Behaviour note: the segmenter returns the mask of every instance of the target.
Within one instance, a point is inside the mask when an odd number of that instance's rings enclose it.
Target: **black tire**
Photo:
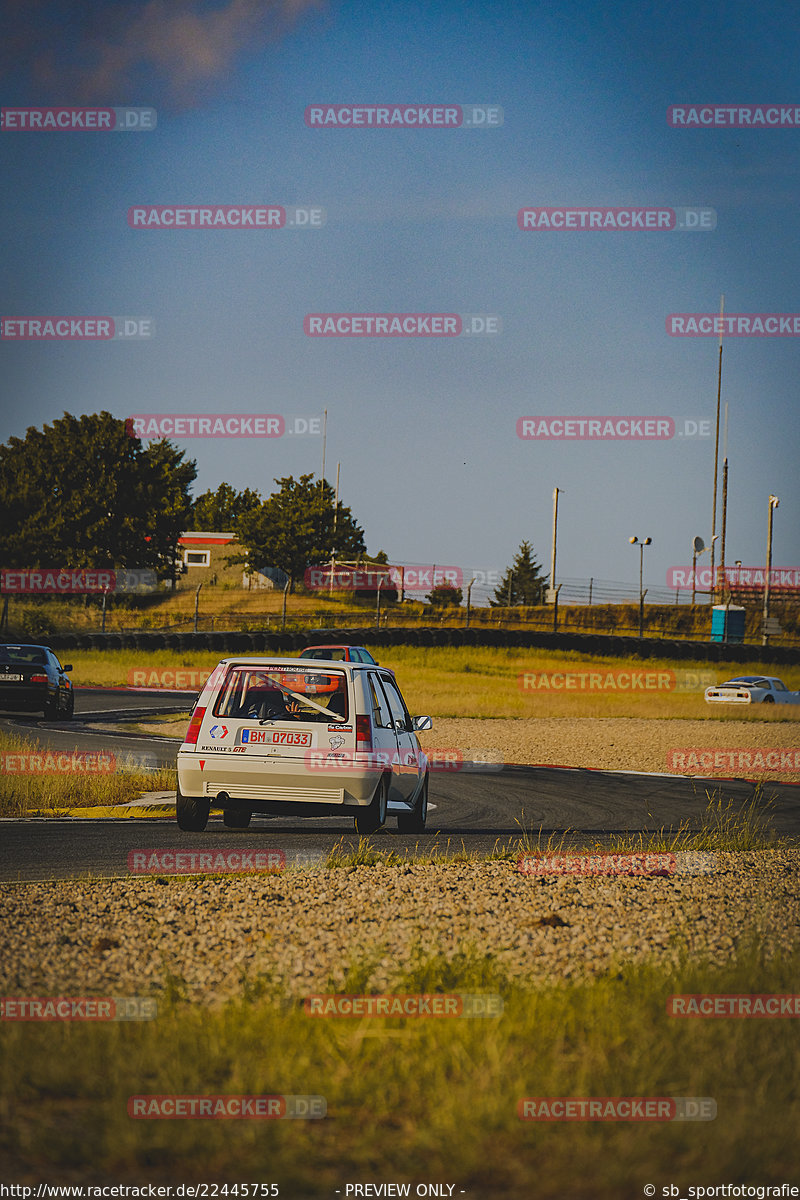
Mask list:
[[[183,797],[179,785],[176,790],[176,818],[180,829],[191,832],[200,832],[205,830],[208,821],[210,809],[210,801],[199,797]]]
[[[248,810],[236,809],[238,810],[229,809],[223,811],[223,820],[225,827],[233,829],[245,829],[249,827],[252,813]]]
[[[768,695],[763,698],[762,703],[767,704],[775,704],[774,697]]]
[[[58,701],[58,692],[52,700],[48,699],[45,703],[43,710],[44,719],[50,721],[57,720],[59,716]]]
[[[67,721],[71,720],[73,718],[74,710],[74,692],[70,691],[67,700],[67,705],[65,709],[61,714],[61,719]]]
[[[354,819],[355,830],[359,835],[372,834],[382,827],[386,823],[388,799],[388,784],[385,776],[378,785],[372,800],[368,806],[357,810]]]
[[[397,819],[398,831],[402,833],[419,833],[424,832],[427,818],[428,804],[428,790],[429,778],[426,774],[423,786],[414,808],[404,813],[398,813]]]

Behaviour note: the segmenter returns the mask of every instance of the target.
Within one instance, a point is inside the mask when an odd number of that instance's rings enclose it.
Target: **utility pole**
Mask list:
[[[290,579],[288,577],[283,590],[282,620],[281,628],[285,631],[286,621],[287,595],[290,583]]]
[[[766,570],[764,590],[762,636],[762,645],[767,645],[769,637],[768,627],[769,615],[770,581],[772,558],[773,520],[774,509],[779,506],[779,498],[770,494],[768,512],[768,526]]]
[[[720,572],[722,592],[722,598],[724,602],[726,591],[725,558],[726,536],[727,504],[728,470],[728,460],[725,456],[723,464],[722,487],[722,513],[720,563]]]
[[[553,609],[553,632],[557,632],[558,622],[558,592],[561,588],[557,588],[556,581],[557,522],[558,512],[558,498],[560,490],[556,485],[553,492],[553,515],[550,582],[549,588]]]
[[[718,480],[718,466],[720,423],[721,387],[723,343],[723,329],[724,295],[722,295],[720,305],[719,341],[718,362],[718,381],[716,411],[715,453],[714,460],[714,484],[712,514],[712,533],[710,554],[711,566],[711,605],[715,604],[716,594],[715,548]]]
[[[550,589],[554,590],[556,587],[556,565],[557,531],[558,499],[560,489],[555,487],[553,493],[553,516],[552,537],[551,560],[550,585]]]
[[[475,583],[476,577],[473,577],[470,581],[467,590],[466,628],[470,628],[471,600],[471,592],[473,584]]]
[[[378,585],[376,595],[376,628],[380,628],[381,609],[380,600],[381,599],[380,594],[381,590],[386,578],[382,578],[378,581]]]
[[[336,543],[335,543],[338,513],[339,479],[340,481],[340,462],[337,463],[336,484],[334,505],[333,526],[333,545],[331,553],[331,559],[329,585],[329,598],[332,596],[336,549]]]
[[[197,632],[198,627],[199,594],[203,584],[201,581],[196,590],[195,597],[194,620],[194,632]]]
[[[720,565],[719,572],[721,581],[722,597],[724,602],[726,590],[725,564],[726,552],[727,497],[728,473],[727,441],[728,427],[728,406],[726,402],[725,409],[723,444],[723,453],[724,457],[723,466],[722,493],[722,521],[720,543]]]

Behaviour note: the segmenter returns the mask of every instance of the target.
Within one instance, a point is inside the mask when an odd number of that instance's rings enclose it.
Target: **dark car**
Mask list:
[[[50,648],[41,645],[0,643],[0,709],[14,711],[41,711],[47,719],[69,720],[73,716],[74,704],[73,686],[66,673],[72,670],[71,664],[62,667],[56,655]]]

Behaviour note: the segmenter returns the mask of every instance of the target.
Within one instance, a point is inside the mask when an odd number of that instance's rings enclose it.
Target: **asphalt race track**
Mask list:
[[[552,833],[557,844],[568,830],[567,843],[575,848],[595,847],[617,833],[677,828],[683,820],[696,825],[712,791],[743,802],[753,796],[753,783],[544,767],[508,766],[499,771],[438,772],[431,776],[428,828],[424,835],[400,835],[391,815],[387,827],[371,839],[375,847],[413,856],[433,849],[483,853],[519,837],[523,828],[541,838],[543,848]],[[325,855],[334,844],[357,845],[351,817],[254,817],[249,830],[228,830],[214,813],[204,834],[181,833],[172,818],[139,820],[46,819],[0,820],[0,881],[96,876],[127,876],[127,852],[150,847],[177,849],[277,848],[288,854]],[[47,723],[35,715],[0,715],[0,728],[51,750],[104,750],[119,755],[147,752],[158,765],[174,766],[177,743],[172,739],[100,731],[96,724],[172,711],[185,711],[189,703],[186,694],[76,689],[76,719],[70,723]],[[776,783],[767,786],[775,831],[783,835],[800,835],[800,786]]]

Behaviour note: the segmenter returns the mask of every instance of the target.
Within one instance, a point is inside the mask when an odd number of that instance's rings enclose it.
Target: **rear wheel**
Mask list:
[[[770,696],[771,695],[766,695],[761,703],[770,704],[774,704],[774,697]]]
[[[210,809],[210,801],[200,797],[183,797],[179,785],[176,790],[176,817],[179,828],[185,831],[196,832],[203,831],[207,825]]]
[[[45,704],[43,710],[44,720],[54,720],[58,718],[58,695],[56,692],[56,696],[51,699],[49,697]]]
[[[236,829],[245,829],[250,825],[251,817],[251,812],[247,810],[243,810],[239,809],[235,810],[230,809],[223,812],[223,821],[226,827]]]
[[[423,785],[414,808],[407,812],[398,813],[397,821],[399,833],[416,833],[423,832],[426,824],[428,805],[428,775],[426,774]]]
[[[358,834],[370,834],[375,832],[385,824],[387,814],[388,796],[388,782],[384,776],[380,782],[369,806],[357,810],[354,819],[355,829]]]
[[[70,692],[67,698],[67,704],[65,709],[61,715],[63,720],[71,720],[74,712],[74,693]]]

